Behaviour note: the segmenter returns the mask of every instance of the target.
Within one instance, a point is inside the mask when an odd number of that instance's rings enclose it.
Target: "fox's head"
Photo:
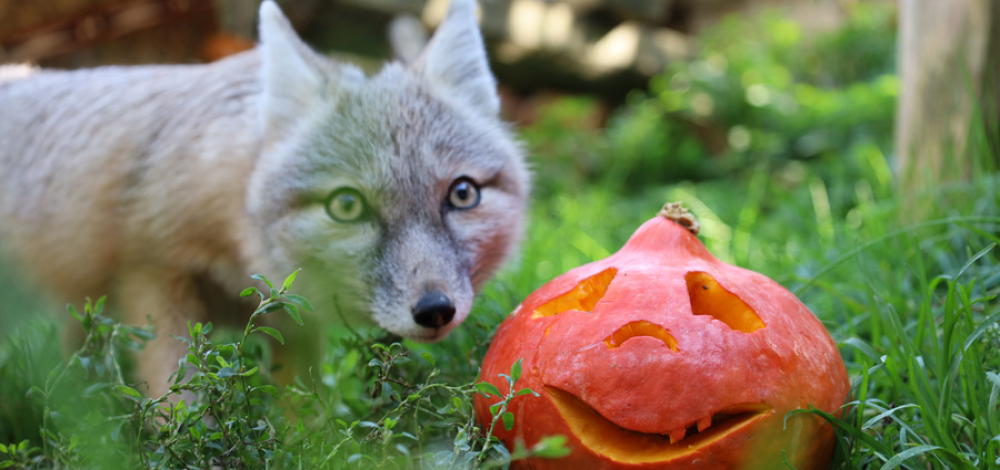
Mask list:
[[[370,319],[391,333],[422,341],[440,340],[467,317],[475,292],[509,255],[521,234],[529,183],[522,151],[498,116],[499,100],[475,17],[475,0],[452,0],[446,17],[422,53],[410,64],[391,63],[369,78],[356,67],[331,61],[310,50],[296,35],[273,1],[265,1],[261,8],[261,81],[260,115],[265,150],[254,171],[249,190],[249,209],[261,253],[250,254],[272,273],[304,267],[303,288],[320,311],[333,314],[335,295],[349,322]]]

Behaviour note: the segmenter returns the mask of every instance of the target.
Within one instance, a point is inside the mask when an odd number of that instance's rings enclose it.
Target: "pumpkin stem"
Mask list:
[[[693,214],[689,213],[687,209],[683,207],[680,202],[667,202],[662,208],[657,215],[662,216],[679,224],[690,231],[694,235],[698,235],[700,228],[700,224],[696,219]]]

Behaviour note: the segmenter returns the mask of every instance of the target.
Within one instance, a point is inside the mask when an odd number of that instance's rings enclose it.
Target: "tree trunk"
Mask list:
[[[897,107],[895,144],[897,159],[897,172],[903,191],[911,191],[942,182],[969,179],[980,166],[997,158],[997,85],[1000,50],[1000,3],[995,0],[902,0],[900,4],[899,37],[901,92]]]

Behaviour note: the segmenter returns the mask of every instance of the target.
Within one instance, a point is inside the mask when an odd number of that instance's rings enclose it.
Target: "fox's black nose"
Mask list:
[[[439,328],[449,323],[455,315],[455,307],[449,298],[439,291],[432,291],[423,294],[414,307],[412,311],[415,322],[422,326],[430,328]]]

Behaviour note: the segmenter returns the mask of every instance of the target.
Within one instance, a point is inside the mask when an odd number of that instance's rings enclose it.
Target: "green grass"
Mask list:
[[[154,402],[124,394],[111,366],[96,367],[102,349],[89,352],[95,359],[84,373],[74,373],[70,386],[54,385],[46,369],[58,363],[49,355],[51,332],[47,323],[26,323],[8,335],[0,359],[3,412],[0,430],[8,442],[30,441],[16,466],[39,469],[54,466],[109,468],[148,464],[156,468],[183,468],[179,460],[204,463],[235,446],[245,453],[228,453],[229,463],[284,468],[404,468],[452,464],[459,468],[507,458],[494,446],[483,452],[482,428],[472,421],[470,404],[479,365],[493,329],[523,297],[555,275],[616,250],[638,224],[651,217],[665,200],[683,200],[702,219],[705,244],[721,258],[766,274],[794,291],[826,325],[840,347],[852,380],[851,398],[837,422],[839,441],[832,468],[995,468],[1000,457],[1000,411],[996,405],[1000,389],[1000,312],[996,299],[1000,278],[995,246],[1000,221],[1000,180],[992,176],[923,193],[926,218],[910,222],[902,208],[913,204],[868,180],[827,180],[825,168],[806,165],[792,184],[783,175],[789,168],[757,169],[722,180],[649,187],[627,196],[599,180],[584,190],[535,201],[523,254],[485,289],[467,323],[441,344],[376,344],[372,338],[337,340],[316,375],[282,391],[257,394],[247,391],[267,385],[259,375],[251,383],[205,381],[219,390],[205,392],[204,398],[228,395],[236,401],[214,411],[218,421],[240,429],[243,438],[212,446],[210,423],[194,438],[194,422],[181,412],[157,422]],[[827,195],[846,188],[853,189],[854,197],[836,202]],[[241,360],[225,345],[214,345],[233,365]],[[43,446],[37,429],[47,427],[49,442]],[[163,450],[172,438],[177,460]],[[24,395],[34,385],[33,395],[34,405]],[[204,410],[190,403],[188,414]],[[255,364],[247,357],[245,371]]]

